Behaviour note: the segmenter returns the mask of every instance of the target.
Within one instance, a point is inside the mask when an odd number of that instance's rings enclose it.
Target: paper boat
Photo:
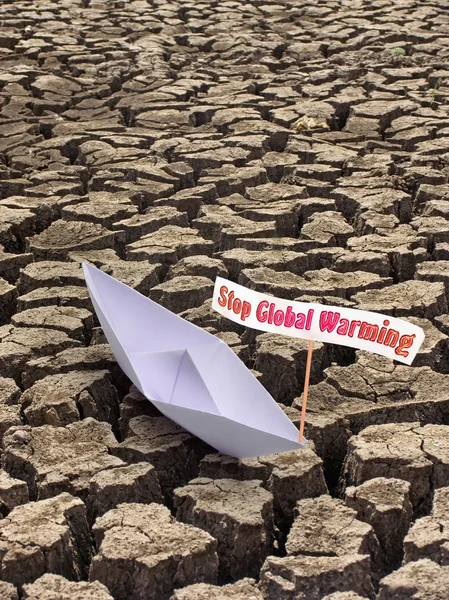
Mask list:
[[[84,275],[97,316],[119,365],[136,387],[159,409],[161,413],[223,453],[240,458],[253,457],[301,448],[306,444],[298,442],[298,431],[271,396],[229,347],[221,340],[178,316],[91,265],[83,263]]]

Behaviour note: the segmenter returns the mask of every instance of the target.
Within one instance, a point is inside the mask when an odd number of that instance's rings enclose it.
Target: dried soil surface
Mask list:
[[[449,3],[444,0],[324,0],[197,0],[2,0],[0,12],[0,597],[9,600],[216,600],[449,600],[449,68]],[[409,320],[425,329],[426,339],[412,367],[354,350],[315,343],[306,431],[310,443],[305,450],[240,461],[218,453],[161,415],[130,383],[119,369],[95,317],[80,266],[86,260],[225,341],[255,374],[295,423],[299,423],[307,342],[243,329],[212,311],[210,297],[217,274],[254,289],[289,298],[379,311]]]

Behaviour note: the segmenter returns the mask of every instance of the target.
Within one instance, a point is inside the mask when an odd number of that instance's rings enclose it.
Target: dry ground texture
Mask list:
[[[3,0],[0,6],[0,390],[0,596],[2,600],[449,600],[449,103],[449,1],[271,0]],[[298,423],[307,342],[243,329],[212,311],[209,301],[216,274],[278,296],[378,311],[412,321],[425,329],[426,339],[412,368],[341,347],[315,344],[306,434],[311,441],[306,450],[241,461],[219,454],[159,414],[122,375],[96,321],[79,265],[85,259],[228,343],[293,419]]]

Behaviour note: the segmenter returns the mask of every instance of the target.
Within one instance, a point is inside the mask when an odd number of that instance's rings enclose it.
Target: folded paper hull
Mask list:
[[[289,440],[239,423],[224,417],[159,402],[153,401],[156,407],[166,416],[221,452],[237,458],[248,458],[298,449],[304,447],[305,443],[299,444],[297,440]]]
[[[83,264],[86,281],[97,316],[119,365],[134,384],[163,414],[219,451],[238,458],[258,456],[302,448],[306,441],[298,443],[298,431],[271,396],[229,347],[216,337],[181,318],[91,265]]]

